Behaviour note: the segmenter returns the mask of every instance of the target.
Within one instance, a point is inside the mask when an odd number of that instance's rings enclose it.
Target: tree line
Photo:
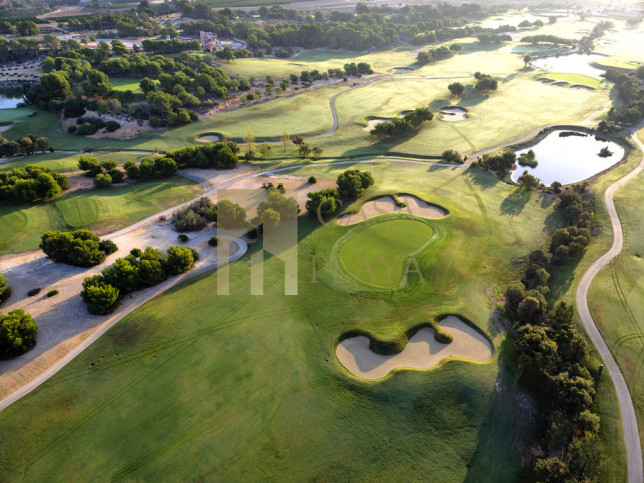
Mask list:
[[[48,199],[52,198],[68,188],[68,178],[61,174],[57,173],[46,167],[29,164],[24,169],[14,168],[10,171],[0,172],[0,200],[15,202],[32,202],[38,200]]]
[[[370,132],[370,134],[381,140],[409,133],[417,129],[423,122],[432,120],[434,116],[433,112],[427,108],[419,107],[408,113],[403,117],[395,117],[390,121],[377,124]]]

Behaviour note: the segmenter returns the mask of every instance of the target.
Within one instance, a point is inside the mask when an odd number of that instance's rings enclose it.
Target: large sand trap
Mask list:
[[[383,118],[379,119],[373,119],[368,121],[367,125],[362,129],[365,131],[370,132],[377,125],[381,123],[391,121],[391,119],[386,119]]]
[[[451,122],[464,120],[468,118],[467,112],[464,108],[456,106],[450,107],[445,107],[440,110],[442,116],[441,120]]]
[[[219,136],[215,135],[203,135],[197,138],[197,140],[201,142],[207,143],[211,142],[215,142],[219,141]]]
[[[574,89],[579,89],[583,90],[594,91],[595,89],[589,86],[581,85],[572,85],[571,88]]]
[[[369,347],[370,342],[368,337],[358,336],[344,340],[336,347],[336,355],[341,364],[356,376],[365,379],[381,379],[397,368],[429,369],[439,364],[443,359],[453,357],[462,358],[477,362],[483,362],[489,360],[492,355],[492,349],[488,340],[473,328],[454,316],[449,316],[438,324],[453,336],[453,341],[448,344],[439,343],[434,338],[434,330],[427,327],[421,329],[411,338],[403,351],[395,355],[385,356],[374,353]]]
[[[364,221],[369,218],[383,214],[394,213],[407,213],[431,219],[443,218],[446,214],[445,211],[435,206],[429,204],[412,195],[400,195],[398,199],[408,205],[403,207],[398,207],[393,199],[389,196],[384,197],[369,201],[363,205],[358,213],[351,213],[343,215],[338,218],[338,223],[342,225],[348,225]]]
[[[394,68],[392,72],[395,74],[402,74],[407,73],[413,71],[413,69],[409,68]]]

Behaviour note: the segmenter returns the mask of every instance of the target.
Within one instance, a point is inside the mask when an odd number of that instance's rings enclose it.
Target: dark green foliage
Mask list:
[[[124,175],[123,171],[117,168],[114,168],[110,170],[107,174],[111,179],[113,184],[114,183],[118,183],[122,181],[124,176]]]
[[[184,234],[181,234],[177,237],[180,242],[184,243],[190,240],[188,236]]]
[[[208,244],[209,245],[213,247],[216,247],[218,244],[218,238],[215,236],[213,236],[209,239]]]
[[[228,200],[220,200],[216,206],[214,212],[209,214],[209,218],[212,219],[214,215],[217,226],[226,229],[240,228],[246,226],[246,210],[238,204],[235,204]]]
[[[277,227],[282,223],[294,220],[297,216],[299,209],[297,201],[293,198],[287,197],[278,190],[268,190],[267,200],[259,203],[257,209],[257,214],[265,230],[269,231]]]
[[[187,247],[177,246],[172,246],[167,249],[168,257],[167,261],[168,273],[172,275],[177,275],[188,271],[196,260],[194,250]]]
[[[445,162],[454,163],[462,163],[463,161],[461,156],[457,151],[453,150],[447,150],[442,153],[442,158]]]
[[[337,211],[339,195],[337,188],[328,188],[323,190],[307,193],[308,200],[305,206],[308,212],[314,215],[324,215],[326,216],[331,215]]]
[[[106,256],[107,256],[117,251],[118,249],[117,245],[112,241],[110,240],[101,240],[98,245],[99,249],[100,250],[104,252]]]
[[[448,89],[451,94],[455,96],[459,96],[463,94],[465,87],[459,82],[455,82],[448,85]]]
[[[57,290],[51,290],[47,292],[47,297],[52,297],[58,294],[60,292]]]
[[[214,206],[213,202],[208,197],[203,197],[182,208],[181,208],[174,212],[171,219],[174,229],[180,232],[198,231],[204,228],[208,221],[208,217]]]
[[[209,143],[203,146],[198,146],[194,147],[190,146],[174,151],[167,153],[167,157],[172,158],[180,168],[194,167],[195,168],[218,168],[227,169],[234,168],[237,164],[239,160],[237,154],[240,151],[236,144],[231,141],[224,141],[226,142]]]
[[[98,188],[104,188],[108,186],[112,183],[112,179],[110,175],[108,174],[98,173],[100,174],[97,174],[93,181],[94,185]]]
[[[308,179],[308,183],[313,184],[317,183],[317,181],[315,177],[316,176],[310,176]]]
[[[512,151],[504,151],[502,154],[494,155],[484,154],[478,163],[481,167],[495,171],[505,171],[509,170],[513,168],[516,162],[516,154]]]
[[[38,327],[29,314],[25,313],[23,309],[16,309],[11,311],[6,315],[0,315],[0,359],[6,359],[17,356],[26,352],[35,345]]]
[[[97,315],[105,315],[113,312],[118,307],[120,299],[120,294],[118,289],[107,283],[101,275],[97,275],[86,278],[83,282],[83,289],[80,294],[90,313]]]
[[[549,43],[555,45],[564,45],[573,46],[576,42],[575,40],[567,39],[555,36],[556,35],[548,35],[540,34],[538,35],[526,36],[521,39],[521,42],[528,43],[536,44],[541,43]]]
[[[141,284],[141,280],[138,266],[133,258],[127,257],[117,259],[111,267],[105,268],[102,272],[105,282],[118,289],[121,294],[126,294],[138,290]]]
[[[505,298],[507,302],[513,310],[516,310],[519,304],[525,298],[526,294],[526,290],[524,284],[520,281],[515,281],[508,285],[505,294]]]
[[[111,120],[106,122],[106,129],[108,133],[114,132],[119,129],[121,128],[121,126],[118,122]]]
[[[103,242],[88,230],[78,230],[71,232],[47,232],[42,235],[40,247],[51,261],[84,267],[88,267],[96,265],[104,261],[107,254],[111,253],[115,246],[112,242]]]
[[[78,162],[78,166],[80,170],[86,171],[87,176],[93,177],[102,172],[103,168],[97,158],[85,155],[81,155]]]
[[[531,149],[524,153],[520,154],[518,161],[519,166],[525,167],[536,168],[538,165],[534,151]]]
[[[27,165],[24,169],[14,168],[10,171],[6,172],[0,172],[0,200],[14,201],[19,202],[26,202],[52,198],[68,187],[68,178],[45,167],[34,165]]]
[[[6,277],[1,273],[0,274],[0,304],[1,304],[9,298],[11,294],[11,287],[9,284],[9,279]]]
[[[38,295],[41,291],[43,289],[39,288],[36,288],[29,290],[27,293],[28,296],[31,297]]]
[[[338,192],[341,198],[354,198],[362,194],[369,187],[375,183],[371,173],[355,169],[345,171],[338,176],[337,180]]]
[[[49,148],[49,142],[48,138],[42,137],[38,137],[33,134],[29,134],[29,135],[19,138],[15,141],[8,140],[0,135],[0,156],[5,157],[10,157],[22,154],[31,154],[38,151],[43,152],[47,151]]]
[[[419,127],[422,123],[433,119],[434,113],[427,108],[418,108],[406,114],[404,118],[394,117],[391,121],[378,124],[369,132],[380,140],[411,132]]]
[[[246,234],[249,239],[254,240],[258,238],[258,232],[256,228],[253,228],[246,233],[248,234]]]

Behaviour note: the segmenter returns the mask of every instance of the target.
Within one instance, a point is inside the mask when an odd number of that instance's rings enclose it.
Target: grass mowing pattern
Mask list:
[[[429,224],[415,219],[394,219],[390,218],[384,221],[374,222],[364,222],[365,226],[356,227],[352,235],[342,244],[339,253],[341,263],[351,277],[362,283],[380,288],[386,288],[390,289],[398,287],[402,281],[403,275],[414,254],[426,246],[432,239],[434,232]],[[414,270],[415,266],[408,268]]]
[[[50,201],[31,204],[0,204],[0,224],[3,228],[0,232],[0,254],[20,252],[37,248],[43,232],[51,230],[72,230],[84,227],[104,234],[132,224],[164,209],[196,197],[202,190],[202,186],[180,176],[157,181],[141,181],[120,187],[113,187],[103,191],[93,190],[65,195]]]

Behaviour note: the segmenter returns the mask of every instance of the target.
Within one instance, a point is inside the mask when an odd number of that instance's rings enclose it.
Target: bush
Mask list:
[[[317,181],[315,177],[314,176],[310,176],[308,179],[308,183],[313,184],[317,183]]]
[[[43,289],[39,288],[35,288],[30,290],[26,294],[30,297],[38,295],[41,291]]]
[[[207,197],[203,197],[178,210],[173,213],[171,220],[175,230],[182,232],[197,231],[202,229],[206,226],[208,219],[207,217],[215,205]]]
[[[355,169],[353,170],[347,170],[340,174],[337,179],[338,193],[343,198],[355,198],[361,194],[370,186],[374,184],[374,180],[371,173]]]
[[[228,200],[221,200],[216,206],[214,212],[211,212],[208,216],[211,220],[214,219],[219,227],[231,229],[245,227],[246,211],[243,207]]]
[[[168,272],[173,275],[177,275],[188,271],[196,260],[195,256],[196,252],[188,247],[178,246],[171,246],[167,249],[168,257]]]
[[[111,120],[107,122],[105,127],[106,127],[107,132],[112,133],[110,132],[114,132],[117,130],[121,128],[121,126],[118,122]]]
[[[95,126],[95,125],[88,122],[84,122],[84,123],[80,125],[77,131],[78,134],[82,136],[86,136],[95,134],[98,130]]]
[[[104,174],[101,173],[97,174],[93,181],[94,185],[98,188],[104,188],[108,186],[112,183],[112,179],[110,175],[108,174]]]
[[[442,157],[445,162],[452,163],[461,163],[462,161],[461,155],[456,151],[454,150],[447,150],[442,153]]]
[[[156,128],[161,127],[162,123],[161,122],[157,117],[151,116],[149,120],[151,127]]]
[[[119,306],[119,290],[111,285],[105,282],[101,274],[86,278],[83,282],[83,289],[80,294],[90,313],[96,315],[105,315],[113,312]]]
[[[23,309],[16,309],[5,315],[0,315],[0,359],[6,359],[17,356],[24,353],[34,346],[36,341],[36,335],[38,328],[30,314],[25,313]]]
[[[208,243],[210,246],[215,247],[216,247],[218,243],[218,239],[216,236],[213,236],[209,239]]]
[[[189,146],[176,151],[168,152],[166,156],[173,159],[180,168],[194,167],[195,168],[218,168],[227,169],[234,168],[239,161],[237,154],[239,150],[238,146],[233,141],[224,141],[195,147]]]
[[[9,279],[2,274],[0,272],[0,304],[1,304],[9,298],[11,294],[11,288],[9,284]]]
[[[7,172],[0,172],[0,200],[6,200],[18,202],[26,202],[51,198],[55,196],[68,187],[68,179],[64,175],[54,172],[50,169],[42,166],[34,165],[28,165],[23,169],[15,168]]]
[[[178,240],[183,243],[190,241],[188,236],[184,234],[180,234],[179,236],[178,234]]]
[[[68,133],[70,134],[72,134],[76,133],[77,129],[78,128],[74,125],[68,127]]]
[[[58,290],[51,290],[47,292],[47,297],[52,297],[60,293],[59,292]]]
[[[102,241],[88,230],[83,229],[70,232],[65,232],[57,231],[44,233],[41,238],[41,242],[39,246],[47,256],[50,259],[55,262],[84,267],[94,266],[104,261],[106,256],[116,251],[117,246],[110,240]]]
[[[143,252],[139,249],[137,248],[132,248],[134,249],[130,250],[130,255],[134,256],[136,258],[142,257],[141,256]]]
[[[113,183],[118,183],[122,181],[124,177],[123,171],[117,168],[116,168],[109,170],[108,174],[111,178]]]
[[[337,200],[339,197],[338,190],[334,188],[328,188],[320,191],[312,192],[307,193],[308,200],[305,206],[307,211],[311,214],[318,215],[318,212],[323,215],[332,215],[337,210],[338,206]]]

